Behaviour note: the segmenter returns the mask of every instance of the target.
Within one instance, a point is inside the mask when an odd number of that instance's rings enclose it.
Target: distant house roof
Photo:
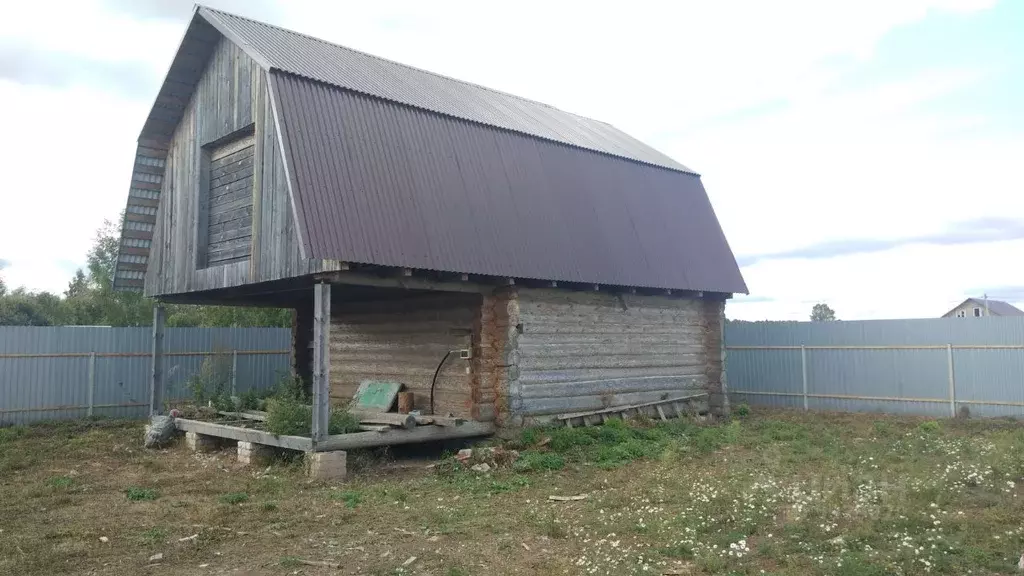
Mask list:
[[[188,98],[182,90],[199,79],[204,54],[221,34],[242,48],[267,71],[290,178],[300,237],[307,258],[518,278],[743,294],[748,291],[698,175],[679,163],[609,125],[525,99],[389,61],[266,24],[199,6],[142,134],[143,139],[168,139]]]
[[[1024,311],[1004,301],[989,299],[988,300],[977,298],[968,298],[959,304],[943,316],[951,316],[958,309],[962,307],[966,304],[971,303],[978,307],[985,309],[986,303],[991,314],[995,316],[1024,316]]]

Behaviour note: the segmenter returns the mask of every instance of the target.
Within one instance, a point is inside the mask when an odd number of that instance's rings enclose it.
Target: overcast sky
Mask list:
[[[211,5],[416,66],[521,95],[614,124],[700,172],[752,294],[729,303],[729,317],[748,319],[806,319],[814,302],[827,302],[844,319],[937,317],[968,296],[988,295],[1024,306],[1024,34],[1024,2],[1011,0],[935,0],[617,3],[517,2],[512,4],[413,2],[344,3],[327,0],[210,0]],[[96,228],[124,208],[137,135],[192,12],[191,2],[172,0],[81,0],[10,4],[0,22],[0,97],[5,113],[0,152],[3,180],[0,214],[0,273],[10,285],[61,292],[84,257]]]

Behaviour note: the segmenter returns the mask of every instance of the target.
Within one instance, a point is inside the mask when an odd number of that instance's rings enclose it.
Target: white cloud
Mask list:
[[[1024,181],[1014,167],[1024,155],[1024,135],[993,129],[991,117],[938,111],[932,103],[998,73],[987,69],[923,69],[898,80],[852,88],[844,83],[849,71],[875,60],[880,39],[937,11],[967,13],[992,7],[994,0],[878,0],[844,3],[797,0],[778,2],[651,2],[645,3],[521,2],[511,5],[471,2],[428,3],[409,1],[352,4],[315,0],[281,2],[281,25],[406,63],[542,101],[615,124],[700,171],[735,252],[745,254],[780,251],[836,239],[901,238],[937,231],[954,222],[992,216],[1024,218]],[[12,261],[7,280],[36,288],[63,289],[58,260],[82,261],[94,229],[122,208],[137,134],[151,99],[123,100],[100,87],[53,90],[0,83],[0,99],[24,113],[8,121],[0,155],[19,169],[5,194],[5,214],[0,216],[0,256]],[[1019,242],[999,246],[905,247],[887,252],[823,260],[766,261],[744,271],[752,293],[772,301],[730,304],[730,316],[804,318],[814,301],[829,301],[844,318],[938,314],[970,289],[988,285],[1024,286],[1019,268],[1006,265],[1006,251],[1022,250]],[[184,29],[173,20],[134,20],[130,13],[113,13],[96,0],[60,6],[64,17],[55,22],[52,3],[18,4],[0,26],[0,38],[96,59],[145,62],[162,75]]]

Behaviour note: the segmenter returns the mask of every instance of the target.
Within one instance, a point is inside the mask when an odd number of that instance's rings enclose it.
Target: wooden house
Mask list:
[[[344,404],[363,379],[397,380],[414,393],[415,409],[504,426],[518,426],[574,413],[648,404],[704,393],[713,412],[723,410],[721,330],[725,300],[747,289],[697,173],[610,125],[512,95],[396,63],[280,28],[201,6],[196,10],[139,138],[116,274],[119,289],[136,289],[165,302],[294,308],[295,368],[310,380],[318,403],[312,440],[325,437],[315,429],[329,401]]]

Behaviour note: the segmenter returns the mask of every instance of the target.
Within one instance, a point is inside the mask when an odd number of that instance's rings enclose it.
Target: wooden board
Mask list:
[[[360,384],[353,397],[352,405],[354,409],[369,412],[389,412],[396,401],[397,396],[403,385],[399,382],[387,381],[364,380]]]

